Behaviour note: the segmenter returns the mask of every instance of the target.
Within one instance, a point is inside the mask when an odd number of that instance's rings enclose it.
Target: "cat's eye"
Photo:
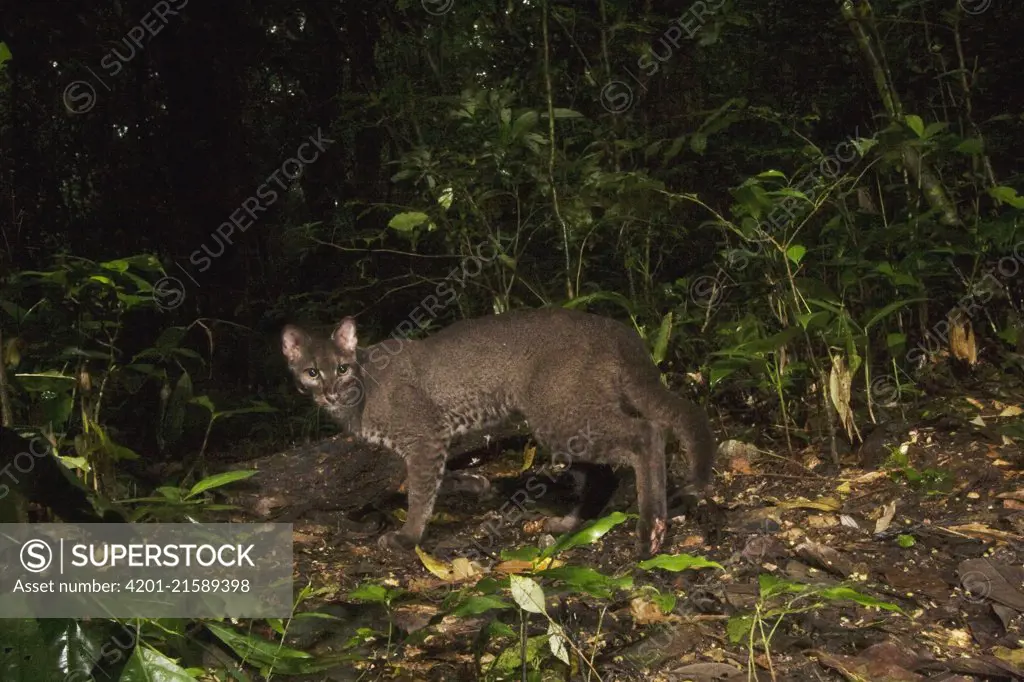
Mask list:
[[[349,364],[339,364],[337,368],[338,375],[343,375],[348,373],[349,369]]]
[[[315,368],[308,368],[306,371],[307,376],[311,378],[316,378],[319,376],[319,372],[320,371]]]

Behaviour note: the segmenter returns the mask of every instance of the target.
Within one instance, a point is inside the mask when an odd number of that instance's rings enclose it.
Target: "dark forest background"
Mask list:
[[[62,2],[5,2],[0,17],[0,339],[4,424],[42,430],[89,486],[116,498],[127,494],[119,475],[154,460],[187,461],[198,452],[264,452],[330,428],[295,392],[280,355],[279,332],[287,321],[329,326],[356,314],[364,343],[398,333],[425,334],[460,318],[523,307],[571,305],[623,319],[644,335],[669,384],[706,405],[720,433],[791,451],[807,443],[859,442],[877,423],[906,420],[909,410],[944,391],[1021,374],[1024,247],[1021,243],[1024,100],[1020,11],[1014,3],[982,0],[800,2],[709,0],[695,2],[404,0],[386,2],[131,0]]]

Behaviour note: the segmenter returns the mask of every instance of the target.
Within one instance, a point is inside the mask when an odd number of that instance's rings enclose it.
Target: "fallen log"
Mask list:
[[[404,461],[386,448],[374,446],[342,434],[226,467],[231,469],[248,468],[258,470],[257,474],[224,490],[229,503],[239,506],[250,516],[266,521],[289,522],[316,512],[341,512],[345,517],[378,508],[400,492],[406,474]],[[528,431],[523,423],[513,423],[503,427],[464,436],[454,442],[451,448],[450,471],[500,452],[503,445],[513,438],[526,436]]]

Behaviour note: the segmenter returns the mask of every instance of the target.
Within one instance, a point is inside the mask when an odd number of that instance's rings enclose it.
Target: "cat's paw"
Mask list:
[[[394,531],[383,534],[378,540],[378,545],[381,549],[399,552],[406,552],[414,548],[416,542],[410,539],[399,531]]]

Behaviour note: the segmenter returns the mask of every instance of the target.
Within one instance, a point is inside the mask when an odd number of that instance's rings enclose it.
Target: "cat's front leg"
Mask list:
[[[443,441],[439,439],[422,440],[414,445],[397,448],[405,461],[407,470],[408,504],[407,520],[401,530],[386,533],[377,541],[381,548],[396,550],[410,550],[420,542],[433,510],[444,475],[446,453]]]

